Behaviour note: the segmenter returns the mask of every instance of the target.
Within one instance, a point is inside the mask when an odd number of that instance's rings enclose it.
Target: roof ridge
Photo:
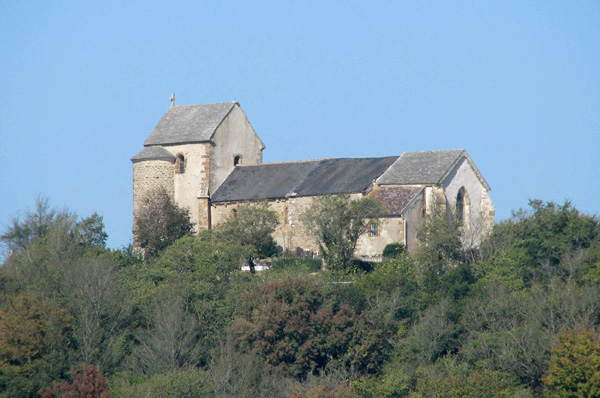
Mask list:
[[[240,103],[237,101],[226,101],[224,102],[219,102],[203,104],[196,104],[178,105],[174,105],[173,108],[186,107],[192,107],[205,106],[216,105],[229,104],[233,104]]]
[[[262,163],[262,165],[267,165],[286,164],[293,164],[304,163],[320,161],[333,159],[331,158],[321,158],[319,159],[308,159],[304,160],[286,161],[282,161],[270,162]]]

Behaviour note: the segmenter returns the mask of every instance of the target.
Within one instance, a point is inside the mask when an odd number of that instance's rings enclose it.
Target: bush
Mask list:
[[[321,260],[306,259],[298,258],[281,258],[274,260],[272,264],[274,269],[294,270],[310,272],[316,272],[320,271],[322,265]]]
[[[399,257],[405,253],[405,248],[404,244],[398,242],[394,242],[386,245],[382,253],[382,256],[384,261],[390,259],[398,258]]]

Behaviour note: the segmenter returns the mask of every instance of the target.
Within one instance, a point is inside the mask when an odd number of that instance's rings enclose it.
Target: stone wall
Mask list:
[[[172,198],[174,194],[173,182],[174,174],[174,165],[172,161],[158,160],[147,160],[133,163],[133,195],[134,223],[136,215],[145,196],[150,192],[157,189],[165,189]]]
[[[463,158],[448,176],[443,183],[443,188],[445,192],[447,202],[449,210],[456,211],[457,194],[462,188],[465,195],[465,208],[466,214],[464,214],[465,226],[464,234],[467,240],[466,244],[476,246],[480,243],[481,237],[490,232],[494,224],[495,211],[486,186],[482,182],[478,174],[467,159]]]
[[[213,145],[210,154],[211,167],[210,186],[210,192],[214,193],[222,183],[229,175],[234,168],[234,160],[237,156],[241,165],[256,165],[262,163],[262,152],[264,146],[246,117],[240,106],[236,104],[231,111],[214,133],[213,138]]]
[[[357,257],[361,255],[377,259],[381,258],[382,252],[387,244],[395,242],[404,243],[404,220],[400,217],[386,218],[382,217],[377,221],[378,227],[378,236],[371,236],[370,227],[367,227],[367,232],[359,238],[356,253]]]
[[[199,229],[206,229],[208,226],[205,220],[207,216],[205,207],[203,215],[199,213],[198,197],[204,197],[208,195],[209,178],[211,170],[210,159],[211,144],[207,142],[189,144],[164,146],[165,149],[175,156],[183,155],[185,159],[185,169],[184,173],[175,173],[175,165],[171,166],[174,174],[172,182],[175,203],[179,206],[189,210],[191,219]]]
[[[314,239],[308,234],[301,221],[301,215],[310,205],[313,201],[313,197],[301,197],[297,198],[273,200],[268,201],[269,208],[278,214],[279,223],[273,235],[278,245],[287,251],[291,251],[295,252],[297,248],[318,253],[318,245]],[[233,202],[225,203],[212,204],[211,211],[211,216],[212,226],[217,225],[233,215],[233,210],[239,207],[241,203]]]
[[[298,197],[294,198],[282,199],[268,201],[269,208],[277,213],[279,220],[279,224],[273,234],[274,239],[285,251],[294,252],[299,248],[306,252],[312,252],[319,255],[319,248],[317,242],[306,230],[302,222],[302,215],[312,204],[314,197]],[[368,232],[359,239],[356,252],[357,256],[379,257],[387,244],[393,242],[404,242],[404,221],[399,217],[394,218],[380,218],[379,223],[378,237],[371,237]],[[233,210],[239,209],[240,203],[234,202],[212,204],[211,209],[212,226],[216,225],[233,216]],[[363,198],[363,194],[352,194],[351,199]]]

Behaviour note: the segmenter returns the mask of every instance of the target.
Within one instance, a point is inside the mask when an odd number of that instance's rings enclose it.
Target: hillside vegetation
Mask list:
[[[65,210],[53,209],[46,200],[39,200],[35,208],[14,219],[1,237],[7,254],[0,271],[0,397],[283,397],[287,398],[402,397],[600,397],[600,382],[600,223],[597,217],[581,213],[568,202],[561,205],[533,200],[529,209],[517,211],[511,219],[498,224],[477,250],[471,247],[452,218],[431,217],[420,235],[423,250],[409,258],[396,246],[382,263],[319,270],[313,262],[290,257],[275,259],[267,272],[240,272],[241,264],[254,262],[256,255],[273,251],[274,241],[264,237],[277,221],[251,211],[254,222],[245,224],[243,217],[223,227],[192,236],[186,235],[141,259],[132,249],[110,250],[105,247],[106,235],[100,215],[84,218]],[[263,225],[261,239],[249,239],[248,227]]]

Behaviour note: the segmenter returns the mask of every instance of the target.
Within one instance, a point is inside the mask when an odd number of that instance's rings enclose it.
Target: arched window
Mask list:
[[[176,173],[177,173],[181,174],[185,172],[186,160],[183,154],[179,154],[178,156],[177,154],[176,165]]]
[[[234,157],[234,166],[236,166],[240,164],[241,164],[241,155],[238,155]]]
[[[457,219],[461,225],[465,225],[466,217],[468,212],[467,208],[468,200],[464,187],[461,187],[457,194],[455,212]]]

